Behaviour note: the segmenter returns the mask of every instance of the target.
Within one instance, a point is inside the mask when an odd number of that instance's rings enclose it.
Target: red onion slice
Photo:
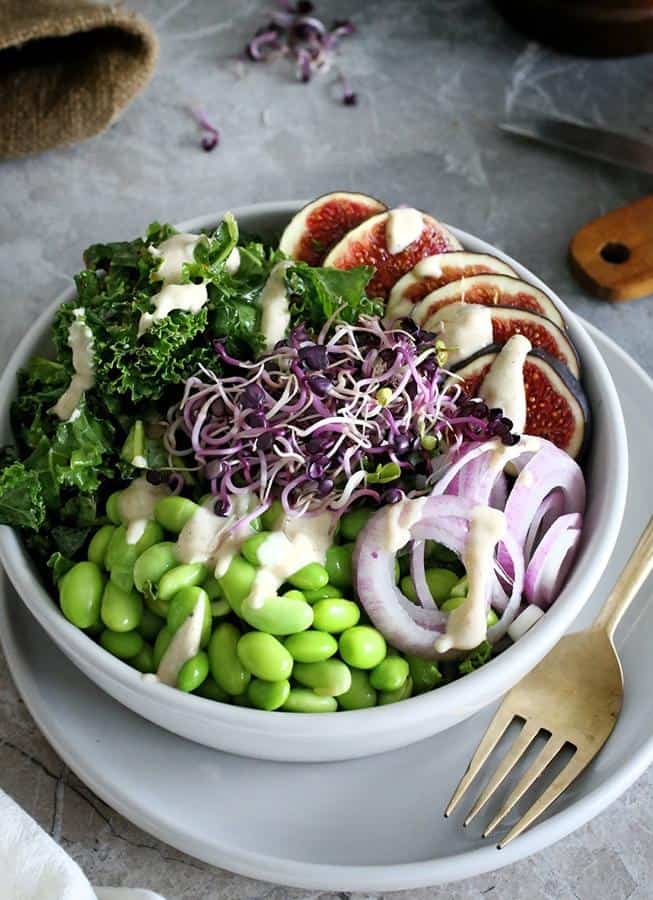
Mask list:
[[[577,513],[569,513],[558,518],[550,527],[539,543],[527,567],[524,580],[524,594],[528,602],[535,604],[546,610],[559,594],[568,574],[577,552],[582,526],[582,516]]]
[[[469,533],[470,518],[477,504],[465,498],[448,496],[433,496],[425,500],[410,501],[383,508],[370,519],[357,540],[354,555],[355,582],[359,599],[374,624],[394,646],[403,651],[434,659],[442,657],[434,648],[435,635],[446,630],[446,616],[435,607],[425,609],[411,603],[401,592],[394,582],[394,557],[400,546],[388,540],[392,522],[400,527],[400,541],[403,546],[412,540],[419,544],[428,539],[437,541],[462,556]],[[504,634],[519,608],[523,585],[523,558],[512,536],[506,531],[505,540],[515,574],[511,593],[499,622],[489,631],[488,638],[495,640]],[[416,550],[417,558],[415,569],[419,568],[423,547]],[[423,584],[418,595],[428,592],[428,586]]]
[[[410,566],[411,576],[417,597],[421,606],[425,609],[436,609],[437,607],[430,590],[426,579],[425,566],[425,541],[421,540],[414,540],[412,545]]]
[[[524,549],[525,561],[529,561],[543,535],[557,518],[564,513],[565,503],[564,494],[558,487],[549,493],[542,502],[528,529]]]

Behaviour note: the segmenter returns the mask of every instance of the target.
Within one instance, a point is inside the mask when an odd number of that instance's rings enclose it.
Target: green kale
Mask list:
[[[74,561],[68,558],[58,551],[54,551],[47,561],[47,566],[52,572],[52,577],[55,584],[58,584],[65,574],[75,565]]]
[[[0,523],[16,527],[30,529],[36,531],[40,529],[45,520],[45,504],[40,482],[38,475],[25,466],[22,462],[14,462],[0,471]]]
[[[327,268],[315,268],[303,263],[297,263],[288,268],[286,275],[286,282],[291,300],[290,309],[292,323],[304,322],[318,329],[329,319],[337,313],[340,320],[353,324],[363,315],[383,315],[383,304],[379,301],[368,298],[365,289],[374,272],[372,267],[363,266],[348,270],[342,270]]]
[[[493,647],[487,640],[485,640],[468,654],[463,660],[458,663],[458,670],[460,675],[468,674],[486,664],[491,659]]]

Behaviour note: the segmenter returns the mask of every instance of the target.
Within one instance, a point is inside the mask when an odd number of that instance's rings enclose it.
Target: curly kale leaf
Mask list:
[[[45,503],[38,474],[28,468],[21,462],[13,462],[0,471],[0,523],[16,527],[25,528],[38,531],[44,523],[46,511]]]

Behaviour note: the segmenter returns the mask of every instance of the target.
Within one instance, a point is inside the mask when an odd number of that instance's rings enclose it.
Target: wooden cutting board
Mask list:
[[[584,288],[599,298],[611,301],[625,301],[653,294],[653,195],[649,195],[592,221],[580,229],[572,238],[569,249],[570,266],[574,275]]]

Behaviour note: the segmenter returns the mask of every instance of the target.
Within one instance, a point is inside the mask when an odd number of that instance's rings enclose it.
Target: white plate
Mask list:
[[[69,767],[107,803],[149,833],[209,863],[253,877],[311,889],[384,891],[417,887],[469,877],[498,868],[537,851],[579,827],[617,798],[653,760],[653,659],[650,652],[653,616],[651,583],[646,586],[618,629],[617,642],[625,670],[626,700],[617,727],[600,757],[554,807],[551,816],[500,852],[480,838],[480,828],[461,829],[459,816],[446,822],[441,812],[491,715],[490,708],[450,730],[404,749],[370,758],[327,764],[284,764],[236,757],[185,741],[131,713],[86,679],[53,644],[6,583],[0,598],[0,638],[15,682],[36,722]],[[600,605],[653,509],[650,449],[653,445],[653,382],[622,350],[587,324],[611,370],[620,393],[629,435],[632,474],[626,515],[619,542],[599,590],[582,612],[578,624],[587,624]]]

